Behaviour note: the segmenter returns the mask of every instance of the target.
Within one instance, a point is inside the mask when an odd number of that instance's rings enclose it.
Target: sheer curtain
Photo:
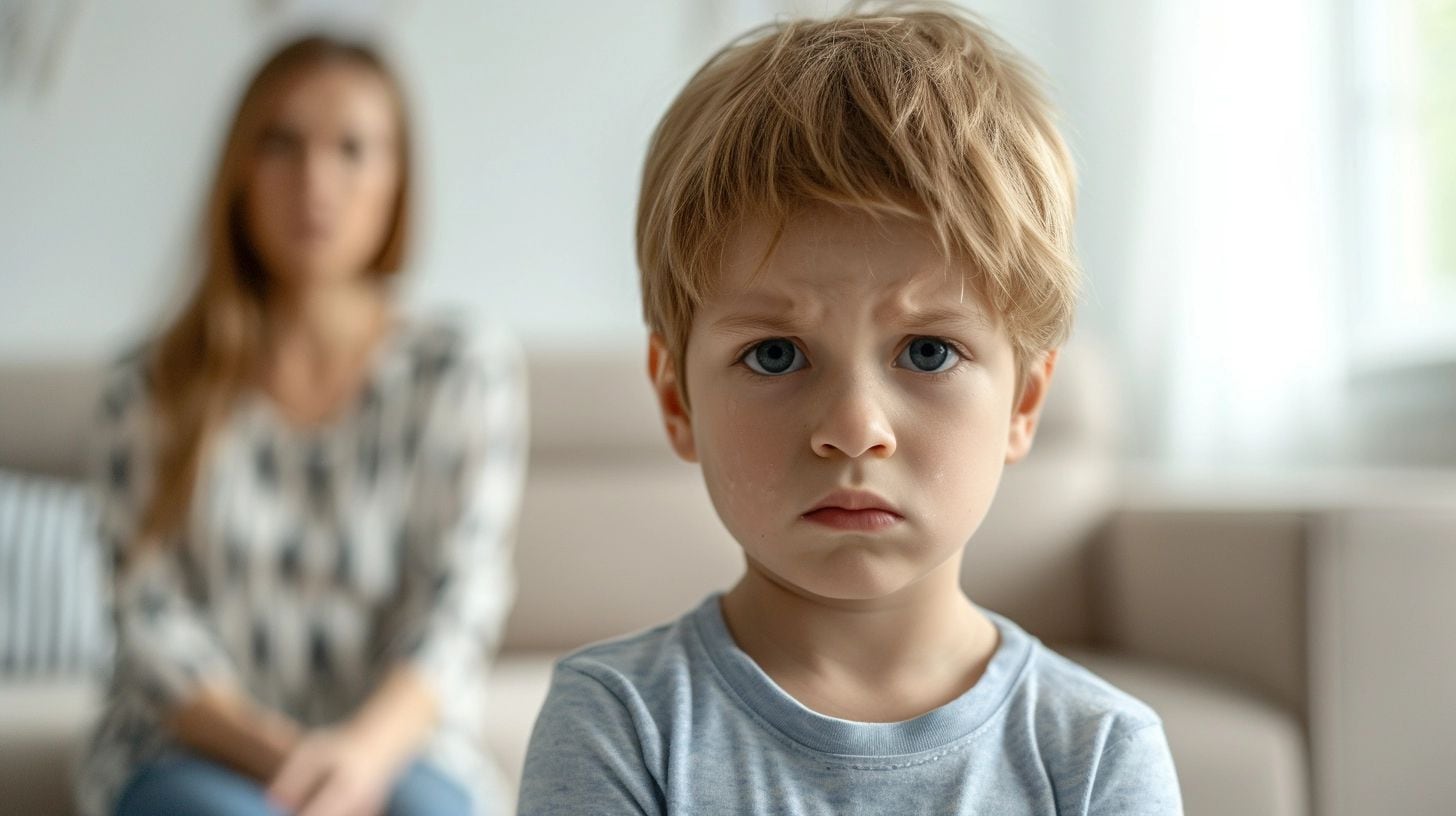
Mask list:
[[[1139,182],[1131,192],[1129,240],[1115,343],[1128,363],[1135,445],[1145,456],[1174,467],[1208,472],[1342,461],[1346,365],[1342,266],[1334,224],[1332,169],[1335,147],[1330,106],[1329,5],[1306,0],[1182,0],[1144,6],[1150,17]]]

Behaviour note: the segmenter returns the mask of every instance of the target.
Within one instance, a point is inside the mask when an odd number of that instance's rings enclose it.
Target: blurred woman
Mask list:
[[[400,85],[374,51],[362,45],[313,36],[284,47],[261,67],[241,99],[222,153],[206,214],[202,277],[180,315],[144,350],[120,366],[103,399],[97,466],[103,541],[114,553],[118,654],[106,707],[82,764],[77,791],[83,814],[440,814],[492,812],[501,790],[479,734],[484,669],[510,597],[509,540],[518,501],[524,450],[523,372],[514,345],[497,331],[465,331],[456,322],[412,320],[399,312],[393,287],[405,256],[411,187],[409,133]]]

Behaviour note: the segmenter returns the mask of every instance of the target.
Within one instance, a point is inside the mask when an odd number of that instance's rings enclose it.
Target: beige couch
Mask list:
[[[1309,813],[1314,801],[1325,814],[1452,812],[1452,776],[1423,755],[1418,739],[1456,732],[1451,706],[1413,717],[1423,699],[1413,679],[1395,680],[1367,660],[1398,664],[1421,652],[1420,669],[1456,688],[1456,662],[1448,645],[1431,652],[1429,638],[1456,618],[1435,576],[1456,576],[1456,512],[1449,510],[1449,481],[1402,505],[1350,496],[1349,481],[1291,496],[1257,488],[1240,493],[1172,488],[1159,478],[1133,488],[1110,460],[1113,410],[1094,359],[1073,349],[1065,358],[1034,453],[1008,472],[989,519],[970,545],[964,583],[975,600],[1000,611],[1150,704],[1164,717],[1190,815],[1267,816]],[[733,580],[740,565],[735,545],[718,523],[695,469],[670,458],[652,411],[640,354],[633,350],[537,354],[532,357],[533,451],[518,548],[519,597],[493,677],[489,742],[511,777],[517,774],[554,657],[574,646],[669,619]],[[75,678],[23,683],[0,680],[0,810],[28,814],[67,813],[64,779],[68,754],[97,705],[97,688]],[[97,373],[95,365],[0,366],[0,467],[74,476]],[[1404,596],[1406,573],[1380,549],[1398,543],[1421,555],[1419,598]],[[1381,605],[1392,597],[1407,602],[1402,637],[1383,639]],[[1366,571],[1380,573],[1380,587],[1358,585]],[[1407,695],[1365,705],[1389,689]],[[1387,782],[1408,787],[1392,799]],[[1385,533],[1404,529],[1399,543]]]

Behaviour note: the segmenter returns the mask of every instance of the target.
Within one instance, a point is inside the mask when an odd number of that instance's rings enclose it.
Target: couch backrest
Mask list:
[[[95,361],[55,360],[0,364],[0,467],[54,476],[75,477],[81,473],[88,435],[97,408],[105,367]]]
[[[696,467],[677,461],[668,451],[646,382],[644,354],[635,350],[531,354],[532,454],[517,548],[518,600],[508,628],[506,648],[560,649],[650,625],[677,616],[712,590],[729,587],[742,565],[737,546],[717,519]],[[1078,641],[1088,636],[1087,539],[1105,517],[1111,497],[1111,412],[1098,357],[1082,345],[1064,354],[1033,455],[1007,470],[999,495],[966,560],[965,585],[979,603],[1009,614],[1049,641]],[[78,477],[100,383],[102,366],[86,361],[0,365],[0,468]]]

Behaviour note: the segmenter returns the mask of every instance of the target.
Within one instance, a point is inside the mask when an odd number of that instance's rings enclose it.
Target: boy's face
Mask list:
[[[653,338],[650,365],[671,442],[680,457],[700,461],[714,506],[754,567],[796,591],[827,599],[864,600],[894,597],[932,574],[959,573],[959,555],[989,508],[1004,465],[1026,455],[1055,361],[1054,351],[1030,367],[1022,393],[1016,394],[1016,366],[1009,337],[966,280],[965,269],[945,261],[927,227],[906,219],[884,219],[829,206],[815,206],[792,216],[773,254],[759,267],[772,236],[772,224],[749,221],[727,240],[719,285],[695,315],[686,351],[687,407],[680,398],[674,367],[659,336]]]

